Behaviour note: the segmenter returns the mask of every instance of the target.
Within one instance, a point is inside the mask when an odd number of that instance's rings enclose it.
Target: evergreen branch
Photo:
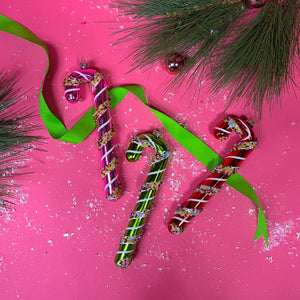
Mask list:
[[[225,86],[229,91],[229,104],[246,98],[245,106],[249,106],[253,108],[261,114],[264,98],[271,108],[274,98],[278,99],[282,91],[292,79],[292,70],[296,58],[299,54],[299,35],[300,31],[298,10],[299,4],[299,0],[287,0],[283,2],[273,1],[269,1],[256,17],[251,19],[237,30],[235,38],[220,55],[215,55],[215,62],[212,68],[212,91],[218,92]]]
[[[24,123],[34,116],[20,103],[21,99],[20,91],[15,88],[16,78],[10,77],[6,74],[0,73],[0,212],[10,208],[13,202],[12,202],[7,199],[15,197],[14,189],[18,186],[13,181],[14,176],[22,174],[17,172],[24,167],[25,158],[23,155],[25,151],[35,149],[35,145],[41,138],[32,134],[38,127]]]
[[[173,84],[180,82],[183,74],[188,74],[196,65],[196,73],[202,71],[210,61],[212,54],[216,49],[216,45],[223,39],[230,35],[233,25],[238,22],[245,12],[245,6],[240,3],[224,5],[215,1],[208,0],[204,1],[205,8],[201,10],[192,10],[172,18],[166,17],[156,18],[152,19],[145,24],[138,24],[138,26],[122,31],[128,34],[117,42],[132,41],[133,36],[135,40],[132,53],[136,67],[145,67],[153,64],[157,61],[163,59],[172,52],[184,53],[194,48],[194,52],[187,62],[185,67],[180,74],[176,76]],[[147,13],[150,17],[152,10],[149,11],[147,5],[147,9],[144,13],[140,12],[139,17],[143,16]],[[207,6],[207,3],[216,3],[212,6]],[[145,1],[150,5],[152,1]],[[160,14],[163,8],[159,7]],[[175,16],[173,8],[168,11],[172,11]],[[134,13],[135,9],[130,12]]]
[[[245,101],[245,106],[253,107],[260,116],[264,101],[271,107],[274,101],[278,100],[283,89],[294,83],[292,79],[293,65],[300,54],[299,43],[299,0],[269,0],[263,8],[249,10],[241,0],[139,0],[124,1],[120,0],[118,7],[127,15],[132,15],[137,22],[137,26],[125,30],[125,35],[116,44],[133,40],[133,50],[131,54],[134,59],[134,69],[138,67],[144,68],[152,65],[158,61],[163,60],[172,53],[177,52],[188,57],[185,67],[172,79],[171,86],[177,86],[187,81],[188,87],[195,81],[202,82],[204,74],[208,74],[211,82],[211,91],[217,93],[225,87],[229,90],[228,101],[228,106],[234,102]]]
[[[221,0],[189,0],[185,1],[179,0],[146,0],[142,1],[136,0],[132,0],[130,1],[117,1],[115,5],[117,7],[127,15],[134,15],[134,19],[140,19],[144,18],[149,19],[166,16],[167,17],[174,17],[183,16],[192,12],[198,11],[213,4],[219,3]]]

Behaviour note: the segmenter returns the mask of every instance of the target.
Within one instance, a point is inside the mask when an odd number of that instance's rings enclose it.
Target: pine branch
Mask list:
[[[245,8],[242,3],[228,4],[225,5],[215,0],[189,1],[167,1],[162,3],[156,0],[154,1],[145,1],[137,6],[130,6],[135,5],[141,1],[121,2],[121,7],[126,6],[128,14],[137,14],[136,18],[140,19],[146,16],[149,21],[145,24],[138,23],[138,26],[122,31],[129,34],[122,38],[118,42],[132,41],[132,36],[135,40],[132,53],[136,67],[145,67],[153,64],[159,60],[163,59],[172,52],[186,53],[193,49],[193,53],[190,57],[181,73],[176,76],[173,83],[175,86],[178,82],[182,82],[182,75],[186,76],[196,66],[193,76],[197,73],[201,73],[209,63],[218,43],[230,34],[234,24],[238,22],[245,12]],[[153,16],[158,17],[161,14],[166,16],[152,19]],[[172,15],[172,17],[167,17],[167,15]]]
[[[20,91],[15,88],[16,80],[14,77],[10,77],[6,74],[0,72],[0,212],[7,209],[11,208],[12,201],[8,200],[15,197],[13,190],[19,185],[13,184],[13,178],[17,175],[21,175],[17,172],[24,167],[25,158],[23,155],[25,151],[35,149],[35,145],[41,138],[32,134],[38,127],[24,123],[34,116],[20,103],[21,99]]]
[[[299,56],[299,35],[300,31],[298,10],[299,4],[299,0],[287,0],[283,2],[269,1],[256,17],[251,19],[237,30],[235,38],[220,55],[215,55],[215,61],[212,71],[212,81],[213,79],[212,91],[218,92],[225,86],[229,92],[229,105],[233,102],[237,102],[246,98],[245,106],[250,106],[258,112],[261,113],[264,100],[271,106],[275,97],[277,100],[280,96],[282,91],[292,80],[292,74],[295,61],[297,56]]]
[[[132,55],[134,59],[134,69],[139,67],[143,68],[151,66],[159,60],[163,60],[172,53],[177,52],[188,57],[185,67],[173,79],[171,86],[179,86],[186,82],[188,89],[193,82],[202,82],[204,74],[209,75],[211,82],[211,91],[217,93],[225,87],[229,90],[228,105],[234,102],[245,101],[245,106],[253,107],[260,116],[263,104],[267,102],[271,106],[279,97],[283,89],[292,83],[292,68],[295,61],[299,56],[299,0],[269,0],[264,8],[254,9],[248,9],[242,0],[146,0],[142,1],[132,0],[130,1],[119,1],[118,7],[127,15],[132,15],[137,22],[136,26],[125,30],[125,36],[119,39],[118,43],[133,41]],[[200,85],[195,84],[195,90]]]
[[[186,1],[176,0],[175,1],[169,0],[147,0],[143,1],[133,0],[131,1],[118,1],[115,5],[124,12],[125,15],[135,15],[135,19],[145,18],[150,20],[155,17],[160,17],[164,16],[169,17],[174,17],[183,16],[192,12],[198,11],[204,8],[221,2],[218,0],[190,0]],[[222,1],[225,2],[226,0]]]

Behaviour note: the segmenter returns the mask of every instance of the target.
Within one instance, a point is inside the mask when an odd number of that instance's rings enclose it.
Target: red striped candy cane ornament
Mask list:
[[[222,141],[227,139],[232,132],[236,132],[240,138],[240,142],[234,145],[229,154],[220,165],[215,168],[207,179],[200,185],[196,188],[190,198],[181,206],[176,210],[175,214],[170,221],[168,227],[170,232],[176,234],[181,234],[192,219],[200,213],[203,209],[203,208],[210,198],[220,192],[222,186],[231,175],[238,171],[241,164],[257,145],[257,141],[254,133],[252,129],[252,125],[250,121],[244,121],[241,119],[230,116],[224,119],[218,126],[214,128],[214,136]]]
[[[111,118],[110,108],[111,102],[107,90],[107,85],[102,73],[95,69],[88,68],[88,63],[84,62],[80,64],[80,70],[72,72],[70,76],[65,79],[63,84],[67,100],[73,103],[80,101],[80,85],[83,84],[89,83],[91,91],[94,96],[94,103],[96,111],[94,115],[98,130],[99,137],[98,144],[98,148],[101,153],[101,162],[102,168],[101,173],[101,177],[104,181],[104,185],[105,195],[107,200],[115,200],[119,198],[121,192],[117,169],[118,160],[115,154],[113,139],[115,133]]]
[[[152,161],[151,168],[145,181],[141,188],[139,197],[136,203],[134,210],[131,214],[129,219],[129,223],[126,229],[125,234],[121,237],[119,249],[115,258],[115,264],[120,268],[126,268],[131,264],[137,244],[141,237],[144,226],[152,208],[152,204],[158,189],[160,187],[165,170],[169,160],[169,152],[167,146],[161,138],[159,132],[155,132],[152,134],[143,134],[136,137],[132,140],[126,153],[128,161],[133,162],[138,161],[144,148],[149,147],[155,150],[156,152],[155,156],[153,156]]]

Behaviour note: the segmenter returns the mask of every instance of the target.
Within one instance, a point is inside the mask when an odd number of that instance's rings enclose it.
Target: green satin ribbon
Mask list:
[[[44,98],[42,91],[44,81],[49,69],[49,54],[46,45],[30,31],[22,25],[0,14],[0,30],[14,35],[24,39],[34,44],[41,46],[45,51],[48,57],[48,64],[45,76],[40,89],[39,103],[40,115],[51,137],[59,140],[77,144],[84,140],[93,130],[96,126],[93,115],[95,109],[92,106],[71,129],[67,130],[63,123],[51,112]],[[156,116],[173,138],[187,150],[197,159],[212,171],[216,166],[222,162],[222,158],[218,156],[215,152],[199,139],[181,126],[172,119],[163,113],[150,107],[148,104],[143,88],[137,85],[128,85],[130,86],[117,87],[110,90],[109,93],[112,103],[111,109],[114,109],[129,92],[133,94]],[[250,199],[258,206],[258,217],[257,228],[254,239],[256,240],[262,235],[268,246],[268,235],[266,221],[262,208],[256,193],[250,184],[239,174],[237,172],[228,179],[226,183]]]

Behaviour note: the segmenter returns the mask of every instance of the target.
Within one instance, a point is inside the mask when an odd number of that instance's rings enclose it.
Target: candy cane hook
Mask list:
[[[162,180],[163,175],[169,160],[169,156],[170,154],[166,145],[160,137],[160,133],[156,132],[152,134],[143,134],[136,137],[132,140],[126,153],[126,157],[131,163],[139,160],[142,152],[145,147],[149,147],[154,149],[156,153],[152,160],[151,168],[145,181],[141,188],[139,197],[136,203],[134,210],[130,215],[128,227],[126,229],[124,236],[121,237],[119,249],[115,258],[115,264],[121,268],[125,268],[129,266],[132,261],[137,244],[137,243],[141,237],[143,228],[152,208],[152,204]]]
[[[222,186],[231,175],[238,171],[241,164],[257,145],[257,141],[253,131],[251,122],[232,117],[226,117],[214,130],[214,136],[222,141],[227,139],[232,132],[236,132],[242,140],[233,146],[229,155],[224,159],[223,163],[216,167],[205,181],[195,189],[191,197],[180,207],[176,210],[175,214],[169,222],[168,227],[170,232],[176,234],[181,234],[192,219],[202,211],[204,206],[212,196],[220,192]]]
[[[64,80],[63,84],[67,100],[73,103],[80,101],[80,84],[90,83],[90,88],[94,96],[94,103],[96,110],[94,117],[97,124],[99,136],[98,144],[98,148],[102,155],[101,160],[102,169],[101,172],[101,177],[104,181],[104,185],[105,195],[107,200],[114,200],[119,198],[121,192],[117,169],[118,161],[114,149],[113,137],[115,133],[111,120],[110,105],[111,105],[107,90],[107,85],[102,73],[95,69],[88,68],[87,61],[80,63],[80,70],[72,72],[70,76]]]

